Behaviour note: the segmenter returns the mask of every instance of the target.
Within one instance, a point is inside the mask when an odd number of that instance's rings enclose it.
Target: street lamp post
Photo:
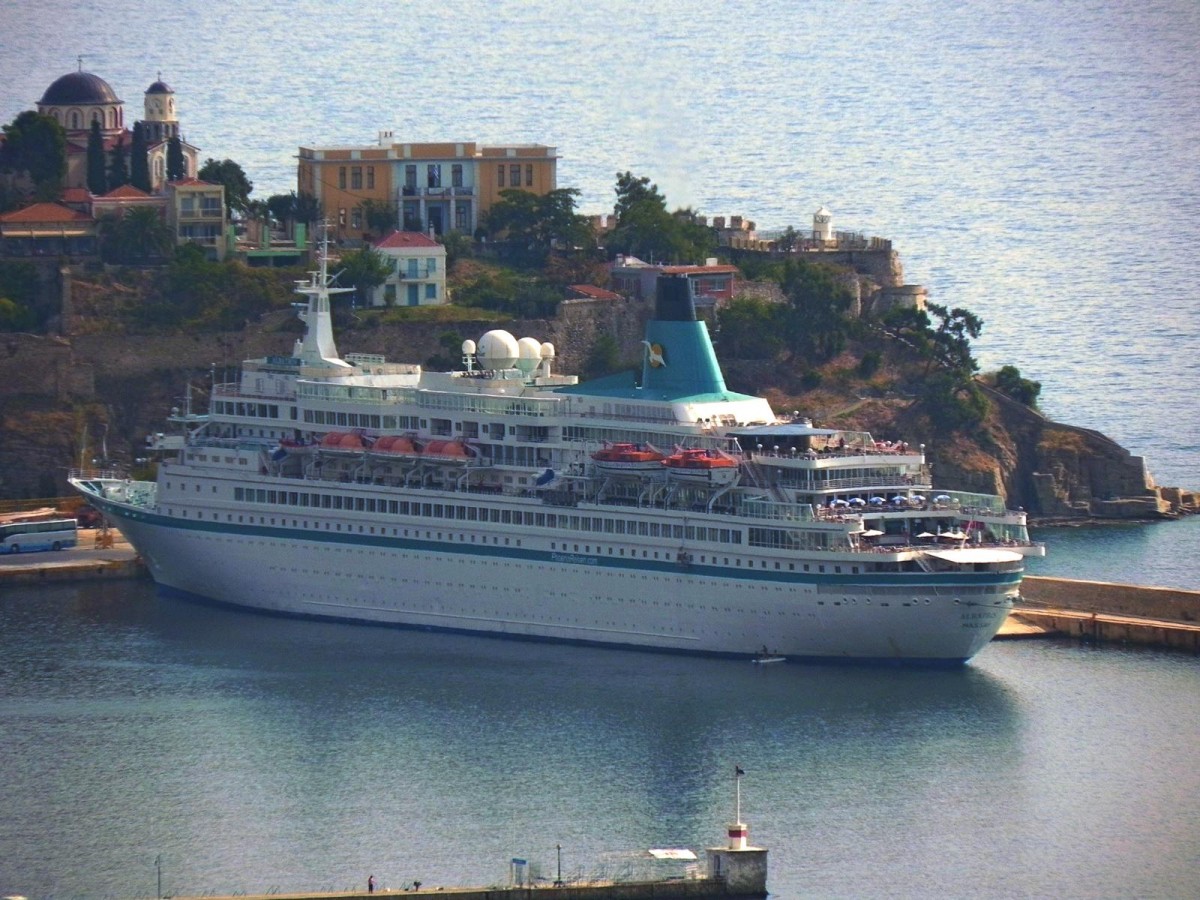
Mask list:
[[[557,878],[555,882],[555,886],[562,886],[561,859],[561,844],[556,844],[557,862]]]

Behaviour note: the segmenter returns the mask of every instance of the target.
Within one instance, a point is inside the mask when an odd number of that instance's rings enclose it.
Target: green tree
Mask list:
[[[933,303],[926,303],[927,308],[938,324],[930,339],[932,350],[926,369],[927,375],[936,362],[962,379],[968,378],[979,368],[971,353],[970,340],[978,337],[982,331],[983,321],[965,308],[949,308]]]
[[[785,350],[783,319],[792,312],[786,306],[751,297],[737,297],[718,311],[719,330],[717,334],[716,348],[723,357],[731,359],[773,359]]]
[[[174,240],[170,229],[155,209],[140,208],[129,211],[125,216],[106,219],[101,223],[101,255],[106,262],[121,264],[143,264],[164,261],[170,256]]]
[[[224,186],[226,206],[232,211],[243,215],[248,211],[249,196],[254,186],[239,165],[230,159],[219,160],[208,158],[198,172],[197,177],[203,181]]]
[[[168,141],[166,160],[166,177],[168,181],[180,181],[186,176],[186,165],[181,142],[177,136],[172,136]]]
[[[593,242],[591,230],[587,218],[575,212],[579,190],[564,187],[541,195],[526,191],[510,189],[500,192],[501,199],[490,209],[484,227],[490,236],[503,236],[506,244],[506,256],[519,265],[542,266],[555,248],[569,251],[578,248],[590,248]]]
[[[130,183],[135,187],[147,193],[151,192],[151,184],[148,153],[144,125],[140,122],[135,124],[133,131],[132,146],[130,152]]]
[[[387,202],[368,198],[362,205],[364,220],[369,230],[378,235],[385,235],[396,229],[398,220],[398,211],[395,205]]]
[[[35,199],[42,201],[52,201],[60,198],[67,171],[66,137],[62,126],[52,118],[30,111],[21,112],[10,124],[3,126],[4,140],[0,145],[0,171],[25,173],[29,179]]]
[[[295,191],[287,194],[278,194],[269,196],[265,202],[267,211],[271,218],[280,225],[286,225],[294,220],[296,196]]]
[[[610,255],[622,253],[654,261],[699,262],[709,255],[715,246],[715,232],[700,223],[698,214],[693,209],[679,209],[672,213],[667,212],[666,200],[657,187],[645,177],[637,177],[628,171],[617,175],[615,213],[617,225],[606,237],[606,248]]]
[[[799,241],[799,234],[793,226],[789,225],[781,234],[776,242],[777,249],[785,253],[790,253],[797,245]]]
[[[617,179],[615,190],[617,199],[614,208],[614,213],[619,221],[637,206],[645,205],[649,207],[655,207],[666,213],[666,200],[655,184],[651,183],[648,177],[636,177],[629,171],[615,175]]]
[[[0,332],[31,331],[38,326],[37,304],[39,288],[39,282],[36,268],[31,263],[6,261],[0,264]]]
[[[446,253],[446,267],[448,272],[459,259],[468,258],[474,256],[474,241],[468,234],[455,230],[451,230],[437,237],[437,241],[445,247]]]
[[[110,151],[106,177],[109,191],[130,182],[129,165],[123,134]]]
[[[384,255],[370,247],[366,247],[361,250],[352,251],[342,255],[339,265],[339,276],[344,284],[354,287],[359,303],[364,306],[370,305],[372,293],[376,287],[382,285],[392,270],[391,264]]]
[[[319,200],[312,194],[302,191],[295,195],[295,201],[294,218],[297,223],[313,224],[321,217],[321,208]]]
[[[1041,386],[1040,382],[1029,380],[1022,377],[1018,368],[1011,365],[1006,365],[997,372],[995,378],[995,385],[996,389],[1026,406],[1035,407],[1041,391]]]
[[[848,316],[852,298],[849,290],[837,281],[834,271],[829,267],[800,260],[789,260],[785,263],[781,286],[790,303],[791,313],[783,324],[792,357],[799,357],[810,362],[826,362],[844,349],[853,326]]]
[[[107,178],[103,140],[99,120],[92,120],[87,147],[87,182],[88,190],[93,194],[99,196],[107,192]]]

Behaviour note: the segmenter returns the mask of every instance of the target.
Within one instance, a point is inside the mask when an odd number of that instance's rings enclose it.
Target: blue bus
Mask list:
[[[15,553],[51,550],[55,551],[76,546],[78,535],[77,522],[73,519],[54,519],[52,520],[19,522],[0,525],[0,553]]]

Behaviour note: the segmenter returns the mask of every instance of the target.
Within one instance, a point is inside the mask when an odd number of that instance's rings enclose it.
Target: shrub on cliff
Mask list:
[[[1041,390],[1040,382],[1030,380],[1022,377],[1017,366],[1005,365],[994,375],[994,385],[996,389],[1026,406],[1035,407]]]
[[[293,299],[291,287],[299,272],[283,270],[250,268],[235,262],[210,262],[199,247],[186,245],[179,248],[169,265],[156,275],[150,292],[125,304],[123,312],[132,328],[152,331],[184,329],[199,331],[237,330],[270,311],[287,307]]]

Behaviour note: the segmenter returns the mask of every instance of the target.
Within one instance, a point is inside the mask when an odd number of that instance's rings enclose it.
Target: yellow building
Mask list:
[[[473,142],[419,143],[395,143],[392,132],[381,132],[377,146],[299,148],[297,190],[317,197],[322,217],[333,225],[337,239],[361,240],[370,232],[365,207],[369,201],[394,208],[397,220],[391,226],[401,230],[440,234],[454,229],[471,235],[503,190],[514,188],[544,194],[557,188],[557,157],[554,147],[539,145],[481,146]]]

